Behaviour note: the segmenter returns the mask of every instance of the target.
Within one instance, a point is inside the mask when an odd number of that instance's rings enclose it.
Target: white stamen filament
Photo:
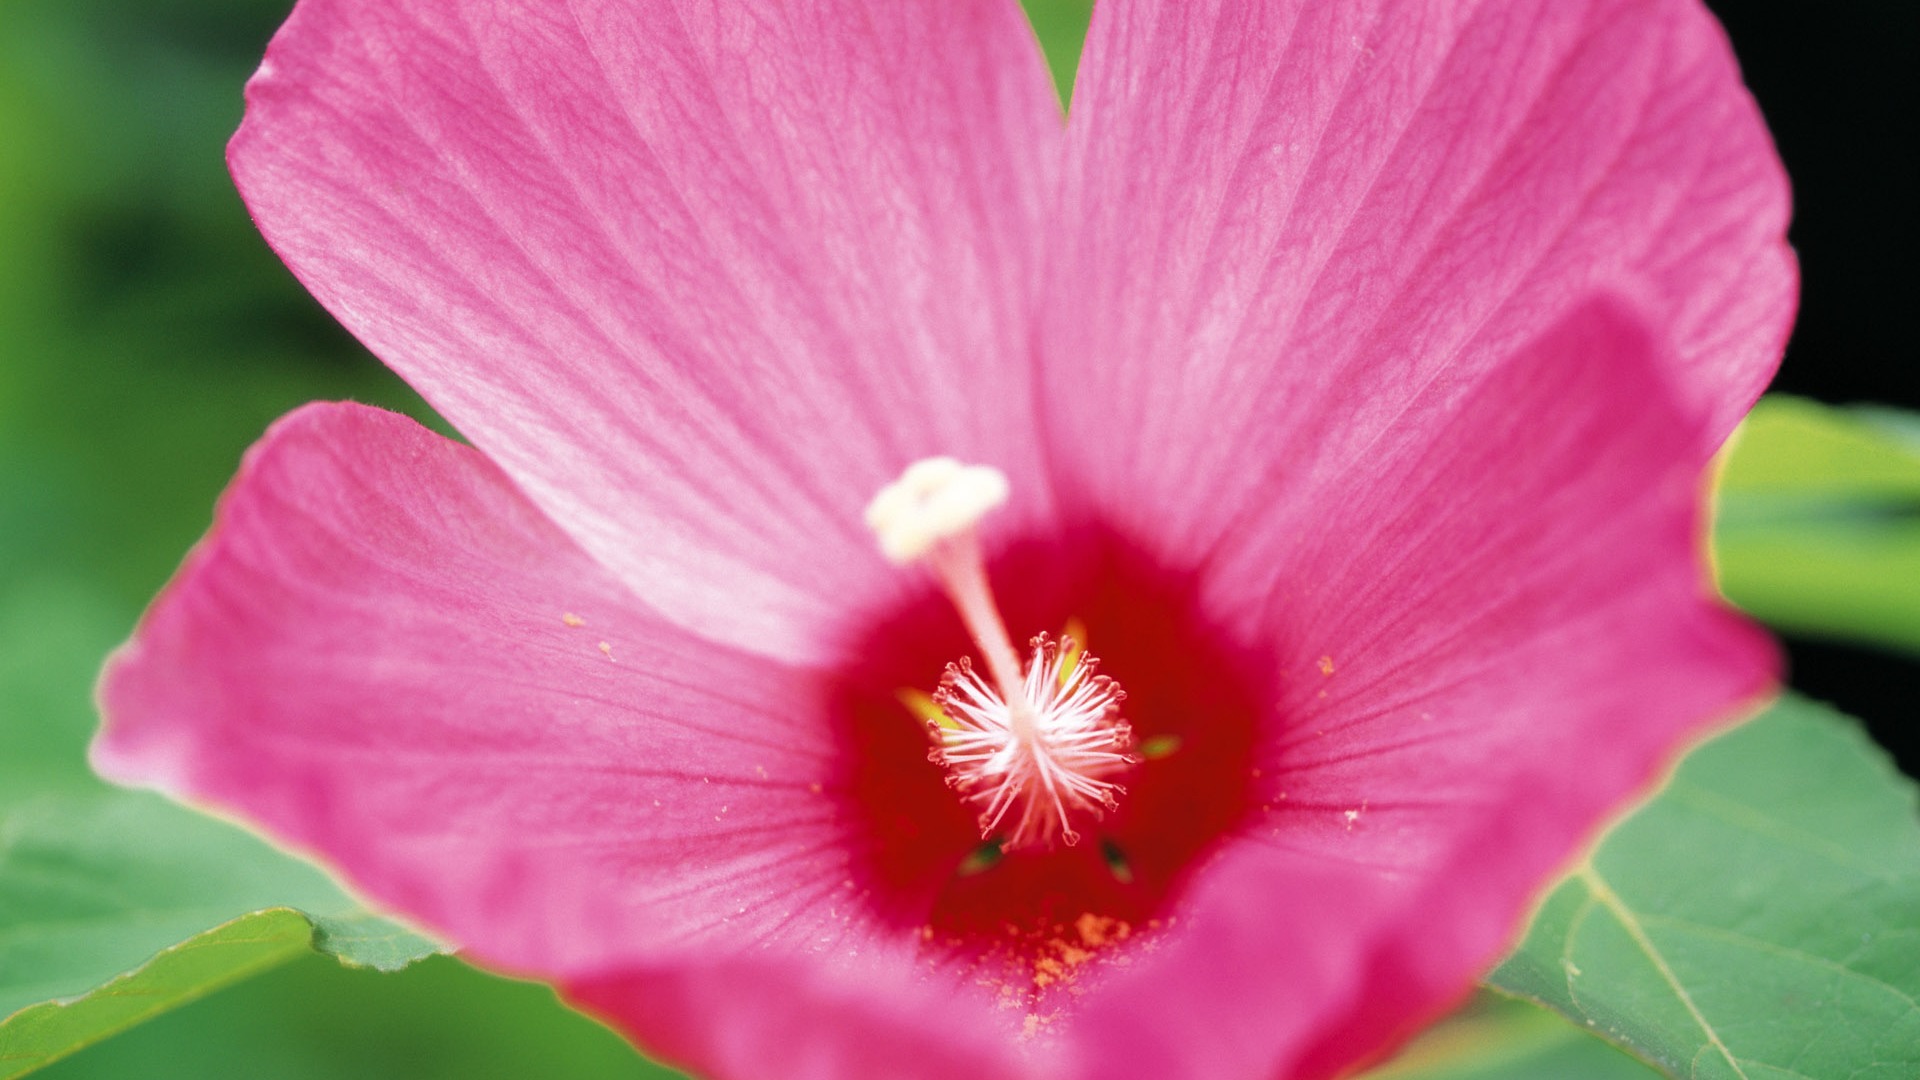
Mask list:
[[[993,598],[975,528],[979,519],[1006,499],[1009,485],[999,471],[936,457],[917,463],[875,497],[866,514],[885,554],[896,562],[924,561],[940,582],[981,653],[993,683],[982,680],[966,657],[949,665],[933,698],[951,724],[928,721],[937,745],[928,755],[947,770],[948,783],[978,811],[983,839],[999,835],[1007,849],[1047,849],[1057,841],[1072,845],[1080,839],[1072,819],[1114,809],[1125,788],[1110,779],[1142,760],[1131,752],[1131,729],[1118,713],[1125,694],[1110,677],[1097,674],[1098,659],[1078,654],[1070,638],[1055,642],[1044,634],[1031,639],[1032,657],[1024,670]]]

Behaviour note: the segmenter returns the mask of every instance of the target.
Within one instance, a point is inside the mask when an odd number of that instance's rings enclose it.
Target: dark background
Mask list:
[[[1920,106],[1920,4],[1910,0],[1708,0],[1732,38],[1749,83],[1775,135],[1796,191],[1796,215],[1790,236],[1802,259],[1803,299],[1797,327],[1773,389],[1840,404],[1870,401],[1920,409],[1920,364],[1916,364],[1916,260],[1920,260],[1920,236],[1916,236],[1916,108]],[[1890,653],[1789,637],[1791,680],[1797,687],[1866,720],[1880,741],[1895,751],[1908,775],[1920,775],[1920,734],[1914,725],[1920,694],[1920,664]]]

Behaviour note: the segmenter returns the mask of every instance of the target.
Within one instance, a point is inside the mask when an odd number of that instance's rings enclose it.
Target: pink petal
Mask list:
[[[1008,1023],[983,998],[942,996],[923,976],[915,935],[882,925],[852,882],[859,813],[846,805],[844,734],[829,722],[824,678],[693,636],[651,613],[551,523],[483,456],[396,415],[353,405],[314,405],[283,419],[249,455],[209,535],[109,667],[100,692],[107,723],[92,752],[101,773],[239,815],[283,842],[317,853],[373,902],[420,922],[488,963],[557,980],[653,1050],[726,1076],[829,1075],[781,1067],[797,1060],[840,1063],[833,1076],[892,1078],[882,1066],[928,1056],[978,1077],[1004,1076],[1013,1046]]]
[[[908,461],[940,451],[996,464],[1022,475],[1023,514],[1042,514],[1027,340],[1041,208],[1062,126],[1057,102],[1026,23],[1013,0],[886,4],[849,0],[779,6],[641,0],[510,3],[505,0],[302,0],[250,87],[247,120],[229,150],[233,173],[263,232],[302,281],[358,337],[413,384],[586,549],[670,618],[769,655],[817,659],[833,651],[822,630],[863,601],[898,589],[860,526],[864,502]]]
[[[1099,6],[1074,102],[1059,253],[1042,335],[1050,446],[1063,469],[1086,479],[1095,512],[1156,536],[1170,553],[1206,550],[1243,507],[1268,502],[1352,461],[1426,387],[1475,380],[1599,291],[1633,296],[1673,349],[1667,360],[1686,410],[1705,415],[1711,449],[1757,396],[1776,365],[1793,314],[1796,270],[1783,239],[1789,196],[1780,165],[1719,28],[1696,0],[1204,0],[1188,3],[1112,0]]]
[[[1644,330],[1614,305],[1586,306],[1474,387],[1430,386],[1370,450],[1367,470],[1327,481],[1312,515],[1253,523],[1247,543],[1210,570],[1212,588],[1266,617],[1240,631],[1276,648],[1275,720],[1262,743],[1261,811],[1197,879],[1186,936],[1145,958],[1087,1017],[1095,1076],[1125,1063],[1143,1075],[1328,1077],[1382,1051],[1451,1004],[1512,940],[1535,893],[1622,800],[1650,785],[1684,740],[1738,716],[1768,690],[1777,657],[1765,635],[1717,604],[1700,566],[1697,430],[1671,406],[1658,351]],[[1161,1030],[1210,1030],[1208,1042],[1154,1037],[1144,1018]]]
[[[281,421],[249,456],[213,530],[105,673],[101,694],[107,724],[93,752],[102,773],[240,813],[280,839],[319,853],[375,900],[512,967],[562,973],[722,940],[778,939],[788,931],[758,902],[776,893],[802,908],[838,891],[844,873],[831,797],[809,787],[834,778],[833,736],[816,718],[817,678],[692,636],[652,614],[559,532],[483,456],[394,415],[358,406],[310,406]]]
[[[597,980],[576,981],[562,990],[571,1002],[634,1036],[654,1057],[687,1069],[703,1080],[1007,1080],[1048,1075],[1021,1065],[1004,1018],[988,1015],[969,994],[935,986],[901,971],[891,958],[838,958],[833,965],[784,965],[761,958],[694,964],[667,971],[625,970]]]
[[[1773,366],[1792,302],[1783,180],[1715,27],[1691,0],[1103,3],[1088,56],[1063,189],[1052,172],[1059,123],[1030,39],[1011,3],[740,5],[304,0],[255,82],[233,169],[265,232],[317,296],[475,439],[476,453],[373,410],[329,406],[296,414],[251,456],[214,532],[106,675],[102,770],[232,810],[330,859],[367,894],[507,967],[544,974],[654,1048],[718,1075],[1328,1077],[1384,1049],[1451,1002],[1498,955],[1543,879],[1690,734],[1765,690],[1774,656],[1761,636],[1713,604],[1698,565],[1697,470]],[[1170,875],[1177,926],[1116,944],[1079,984],[1049,991],[1046,1037],[1029,1045],[968,967],[919,951],[912,918],[942,914],[909,842],[875,853],[881,739],[849,747],[846,682],[914,683],[846,646],[924,609],[924,584],[884,569],[859,525],[863,502],[907,460],[937,451],[1000,465],[1017,478],[1007,532],[1046,547],[1090,525],[1169,580],[1194,581],[1208,640],[1274,661],[1239,730],[1257,747],[1253,815]],[[1049,304],[1036,304],[1040,221],[1051,214]]]

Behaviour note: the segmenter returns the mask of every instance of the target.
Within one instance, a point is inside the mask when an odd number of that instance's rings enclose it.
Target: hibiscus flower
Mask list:
[[[1515,935],[1531,900],[1602,822],[1694,737],[1767,692],[1777,660],[1767,639],[1716,603],[1702,565],[1701,470],[1778,362],[1795,295],[1784,177],[1719,29],[1695,0],[1102,0],[1067,121],[1013,1],[303,0],[269,49],[229,156],[265,236],[318,299],[471,440],[465,446],[377,409],[318,404],[282,420],[248,456],[210,532],[105,674],[99,769],[230,813],[327,862],[363,894],[499,969],[541,977],[660,1057],[713,1077],[1329,1077],[1379,1055],[1458,1000]]]

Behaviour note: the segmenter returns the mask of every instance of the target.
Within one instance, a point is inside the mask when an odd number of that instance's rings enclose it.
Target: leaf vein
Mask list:
[[[1595,900],[1609,911],[1651,963],[1716,1051],[1742,1080],[1751,1080],[1748,1074],[1721,1039],[1716,1028],[1705,1017],[1662,953],[1648,935],[1638,916],[1611,888],[1589,862],[1575,871]]]

